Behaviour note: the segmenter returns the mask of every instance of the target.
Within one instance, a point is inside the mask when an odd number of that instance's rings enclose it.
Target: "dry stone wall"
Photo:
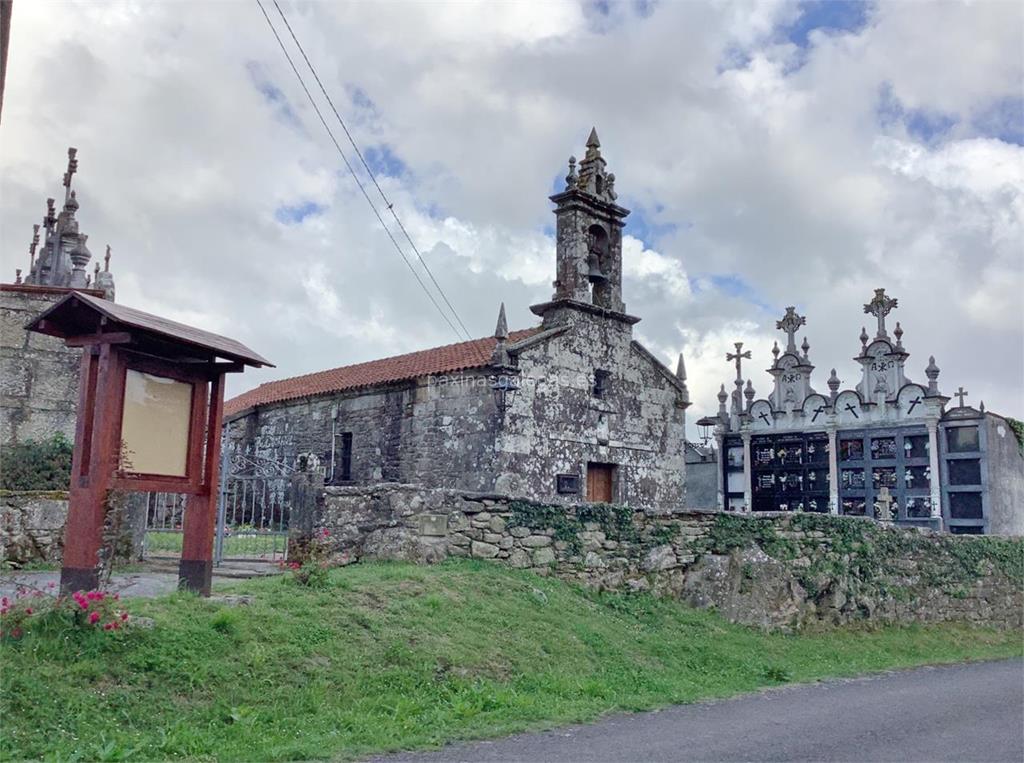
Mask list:
[[[652,514],[612,505],[547,506],[515,498],[398,484],[326,489],[312,525],[329,529],[336,546],[336,564],[371,558],[434,563],[454,556],[486,559],[547,575],[552,574],[595,588],[647,592],[679,598],[697,607],[714,607],[730,620],[765,628],[793,628],[860,621],[909,623],[965,620],[984,625],[1021,628],[1024,609],[1024,540],[941,535],[880,525],[870,520],[805,514],[750,517],[711,512]]]
[[[67,513],[67,494],[63,492],[4,492],[0,497],[0,562],[6,566],[20,567],[31,562],[58,562],[61,558],[63,547],[63,536]]]

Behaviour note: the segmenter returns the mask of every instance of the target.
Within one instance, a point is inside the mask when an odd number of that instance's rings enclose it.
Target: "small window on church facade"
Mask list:
[[[593,397],[600,399],[604,398],[608,394],[610,383],[610,371],[598,369],[594,373],[594,380],[592,392]]]
[[[338,458],[335,473],[334,481],[350,481],[352,478],[352,445],[353,437],[351,432],[344,432],[339,434],[338,453]]]

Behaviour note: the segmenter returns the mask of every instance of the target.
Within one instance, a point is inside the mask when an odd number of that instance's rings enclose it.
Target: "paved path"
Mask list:
[[[122,596],[151,598],[172,592],[177,588],[178,580],[177,572],[172,570],[175,564],[152,565],[153,569],[144,569],[136,572],[114,573],[109,588],[119,592]],[[0,595],[11,596],[22,586],[48,591],[59,584],[60,571],[30,571],[26,572],[7,572],[0,574]],[[275,566],[259,562],[227,562],[214,570],[213,586],[215,590],[232,580],[263,576],[279,572]]]
[[[519,735],[495,741],[453,745],[436,752],[398,755],[378,759],[389,763],[461,761],[745,761],[1024,761],[1024,663],[1015,660],[903,671],[875,677],[784,688],[722,701],[679,706],[658,712],[613,716],[594,724]]]

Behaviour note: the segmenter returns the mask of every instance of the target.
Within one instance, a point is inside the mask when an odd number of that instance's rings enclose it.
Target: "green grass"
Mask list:
[[[437,745],[455,739],[495,735],[589,719],[614,710],[638,710],[831,676],[847,676],[926,663],[1020,656],[1021,634],[954,625],[866,630],[850,629],[803,635],[766,635],[669,601],[647,597],[587,593],[560,581],[483,563],[453,562],[431,567],[370,563],[333,571],[329,589],[300,588],[284,577],[247,581],[231,589],[256,596],[252,605],[231,607],[182,594],[130,604],[134,612],[156,619],[156,628],[123,633],[35,633],[0,646],[0,757],[99,760],[187,758],[238,760],[350,758],[377,751]]]
[[[264,558],[273,560],[284,559],[287,545],[287,534],[237,534],[226,537],[224,541],[224,556],[228,558]],[[146,534],[146,556],[161,555],[180,555],[183,542],[183,534],[179,532],[148,530]]]

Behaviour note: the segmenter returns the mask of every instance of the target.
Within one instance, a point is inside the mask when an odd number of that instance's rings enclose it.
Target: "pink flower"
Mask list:
[[[108,623],[103,626],[103,629],[108,631],[111,630],[115,627],[115,623]]]
[[[89,624],[95,624],[100,618],[100,613],[95,611],[90,614],[89,619]]]
[[[129,615],[127,612],[123,612],[119,615],[122,621],[126,621],[129,619]]]
[[[33,614],[33,610],[30,608],[26,608],[25,610],[25,614],[28,615],[29,615]]]
[[[47,584],[47,587],[48,589],[52,589],[56,587],[56,584],[53,582],[51,582]]]

